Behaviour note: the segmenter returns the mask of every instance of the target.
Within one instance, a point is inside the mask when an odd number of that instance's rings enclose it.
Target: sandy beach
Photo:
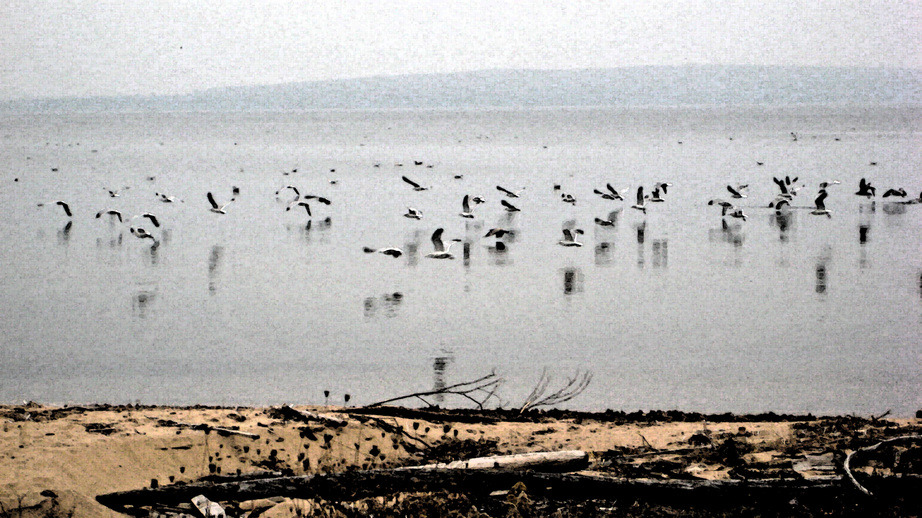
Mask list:
[[[199,407],[119,406],[61,407],[30,404],[0,407],[0,516],[122,516],[95,501],[98,495],[195,481],[204,477],[243,475],[262,471],[291,476],[390,468],[490,455],[581,449],[589,454],[589,470],[620,478],[730,480],[839,478],[842,459],[848,452],[887,438],[919,434],[920,419],[800,418],[770,414],[759,416],[701,416],[681,413],[589,414],[565,412],[534,413],[519,417],[513,413],[427,412],[382,409],[375,413],[400,415],[368,415],[359,410],[334,407],[296,407],[311,419],[293,419],[278,407]],[[247,516],[287,516],[298,511],[305,515],[344,508],[317,501],[280,497],[252,502],[221,502]],[[457,512],[468,512],[463,503]]]

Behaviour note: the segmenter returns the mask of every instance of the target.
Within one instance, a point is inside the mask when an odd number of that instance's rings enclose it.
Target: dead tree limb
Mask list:
[[[576,397],[586,389],[592,380],[592,375],[591,371],[585,371],[581,373],[578,369],[572,378],[567,378],[566,384],[558,390],[552,393],[545,395],[552,378],[544,368],[538,382],[523,404],[519,409],[520,413],[530,409],[542,406],[553,406],[570,400]]]
[[[235,435],[241,436],[252,439],[259,439],[260,435],[241,431],[219,427],[215,427],[205,424],[196,424],[186,423],[169,420],[159,420],[158,423],[161,426],[175,427],[182,428],[186,428],[204,431],[207,433],[213,431],[222,436]]]
[[[271,497],[310,498],[345,501],[400,492],[449,491],[484,497],[499,489],[508,489],[518,482],[523,482],[535,495],[566,500],[610,499],[654,499],[658,501],[712,503],[716,500],[736,500],[751,504],[754,499],[792,498],[806,493],[834,498],[841,495],[842,487],[838,481],[785,479],[777,480],[711,480],[695,479],[669,480],[613,478],[589,473],[541,473],[526,471],[420,470],[367,470],[293,477],[283,477],[218,484],[197,482],[99,495],[97,501],[114,510],[128,514],[145,506],[176,505],[201,494],[216,502],[240,501]]]
[[[910,436],[902,436],[889,439],[879,442],[871,446],[865,447],[851,452],[847,455],[843,465],[843,469],[849,481],[861,492],[869,496],[873,496],[873,493],[857,481],[852,471],[851,464],[853,460],[859,456],[875,450],[886,444],[901,442],[910,442],[922,440],[922,436],[916,435]]]
[[[505,381],[496,375],[494,371],[486,375],[474,380],[459,383],[432,390],[413,393],[376,402],[366,406],[365,408],[372,408],[394,402],[409,399],[418,399],[424,402],[428,407],[434,406],[424,399],[425,396],[440,395],[453,395],[465,398],[473,402],[481,411],[488,401],[495,396],[495,390]]]

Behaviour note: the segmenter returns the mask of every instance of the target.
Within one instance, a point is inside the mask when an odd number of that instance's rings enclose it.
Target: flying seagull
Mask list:
[[[517,212],[521,210],[519,209],[507,201],[503,199],[501,203],[507,212]]]
[[[410,185],[414,188],[414,191],[424,191],[430,189],[427,187],[423,187],[421,186],[417,183],[411,180],[406,176],[402,176],[402,180]]]
[[[817,215],[825,215],[831,219],[831,211],[826,209],[824,201],[828,194],[826,190],[820,190],[818,196],[815,200],[815,209],[810,214]]]
[[[637,192],[636,203],[630,207],[642,211],[645,215],[646,211],[645,202],[645,198],[643,194],[643,186],[639,186]]]
[[[465,195],[462,201],[462,212],[459,214],[461,217],[470,219],[474,218],[474,214],[471,212],[470,205],[470,195]]]
[[[363,250],[366,253],[370,254],[375,252],[390,256],[396,258],[400,257],[404,252],[398,248],[391,247],[380,249],[375,249],[368,247],[364,247]]]
[[[559,245],[567,247],[581,247],[582,243],[576,241],[573,233],[579,234],[583,234],[583,231],[580,229],[576,229],[572,231],[566,227],[563,231],[564,238],[558,242]]]
[[[447,248],[445,246],[442,240],[443,228],[438,228],[433,234],[431,239],[435,251],[426,255],[427,258],[442,259],[452,259],[455,257],[450,253],[450,249],[453,244],[462,240],[458,239],[452,239]]]
[[[226,214],[225,209],[229,204],[235,200],[235,198],[231,198],[228,202],[223,205],[219,206],[216,202],[211,192],[207,192],[207,198],[211,206],[210,211],[219,214]]]
[[[524,187],[518,191],[517,192],[513,192],[509,190],[498,185],[497,184],[496,188],[507,196],[511,198],[518,198],[520,193],[524,191],[525,189]]]

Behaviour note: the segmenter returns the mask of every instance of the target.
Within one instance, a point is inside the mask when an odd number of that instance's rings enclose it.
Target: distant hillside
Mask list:
[[[261,86],[214,88],[189,95],[104,97],[0,101],[0,112],[175,111],[287,111],[329,109],[454,108],[575,106],[779,105],[802,104],[922,104],[922,70],[907,69],[728,66],[689,66],[685,67],[633,67],[609,69],[563,70],[497,70],[444,74],[388,76]]]

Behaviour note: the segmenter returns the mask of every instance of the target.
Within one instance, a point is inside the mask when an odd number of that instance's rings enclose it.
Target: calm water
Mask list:
[[[887,108],[793,108],[782,110],[583,110],[121,115],[5,117],[0,128],[0,297],[0,401],[262,404],[323,402],[323,389],[338,404],[346,392],[359,404],[497,372],[507,380],[500,393],[506,406],[519,405],[547,366],[557,382],[581,368],[594,372],[593,383],[569,408],[811,412],[911,414],[922,406],[922,207],[893,205],[878,197],[889,187],[904,187],[913,198],[922,190],[922,119],[918,110]],[[790,175],[806,185],[794,205],[810,206],[820,181],[838,179],[827,200],[831,219],[797,209],[782,222],[765,206],[778,190],[770,178]],[[592,188],[649,186],[658,181],[672,182],[665,203],[651,205],[646,215],[593,194]],[[162,222],[155,246],[128,233],[127,226],[93,216],[106,207],[132,214],[155,212]],[[749,198],[741,201],[749,220],[723,219],[708,199],[725,196],[727,183],[750,183]],[[287,183],[332,200],[332,206],[312,204],[313,218],[274,194]],[[429,260],[430,234],[439,226],[458,243],[455,260]],[[512,217],[501,208],[496,184],[524,190]],[[234,185],[242,191],[223,216],[207,211],[206,191],[226,202]],[[585,229],[583,248],[557,246],[564,224]],[[483,235],[494,225],[516,229],[504,253]],[[464,193],[485,197],[472,221],[459,217]],[[863,175],[879,188],[875,204],[853,195]],[[362,247],[398,246],[408,253],[399,258],[363,254]],[[601,228],[592,220],[623,206],[615,227]],[[71,204],[72,220],[57,206],[36,206],[59,198]],[[417,193],[399,179],[404,174],[432,189]],[[560,201],[555,182],[578,199],[574,207]],[[421,222],[401,217],[409,205],[424,212]],[[177,197],[171,205],[156,200],[155,191]],[[109,198],[105,189],[127,187],[118,198]]]

